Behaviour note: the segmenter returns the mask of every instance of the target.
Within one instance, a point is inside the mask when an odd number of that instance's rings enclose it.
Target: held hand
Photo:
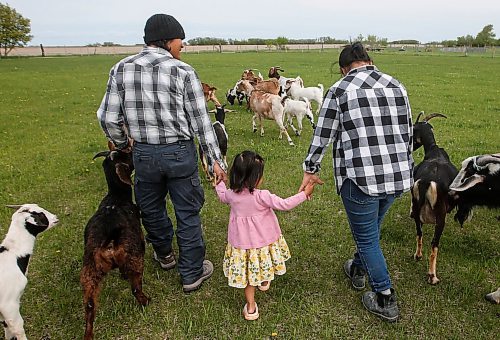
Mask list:
[[[125,146],[125,148],[120,151],[122,151],[126,153],[128,153],[132,152],[134,143],[134,140],[132,138],[128,137],[128,143],[126,148]]]
[[[216,184],[218,184],[222,181],[227,184],[227,175],[225,171],[221,168],[218,162],[215,162],[214,165],[214,173],[216,177]]]
[[[308,183],[312,181],[314,185],[315,184],[319,184],[321,185],[325,183],[316,175],[311,173],[304,172],[303,180],[299,188],[298,192],[303,191],[308,184]]]

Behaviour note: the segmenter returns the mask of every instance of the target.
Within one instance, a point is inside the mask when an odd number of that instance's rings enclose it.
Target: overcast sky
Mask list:
[[[156,13],[170,14],[177,18],[184,28],[187,40],[198,37],[231,38],[235,39],[288,37],[292,39],[313,38],[328,36],[340,39],[354,39],[361,33],[365,38],[369,34],[390,40],[414,39],[423,43],[453,39],[468,34],[475,35],[490,23],[500,38],[500,0],[417,0],[409,1],[401,0],[359,1],[311,0],[166,0],[161,1],[145,0],[0,0],[31,20],[33,40],[29,44],[60,45],[85,45],[98,42],[112,42],[124,45],[142,43],[144,25],[148,17]]]

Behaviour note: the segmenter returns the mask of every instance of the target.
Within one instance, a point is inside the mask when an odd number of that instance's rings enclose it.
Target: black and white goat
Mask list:
[[[235,86],[227,91],[226,96],[227,101],[232,105],[234,105],[235,101],[236,100],[237,100],[239,105],[241,106],[243,102],[244,98],[245,100],[246,98],[248,103],[248,99],[245,94],[245,93],[242,92],[237,90],[236,85]]]
[[[219,146],[219,148],[223,157],[224,164],[225,164],[227,168],[227,162],[226,158],[228,146],[228,137],[227,132],[224,125],[225,117],[225,105],[216,108],[215,115],[216,121],[212,124]],[[214,165],[210,159],[205,156],[200,144],[199,146],[199,155],[202,165],[204,171],[208,180],[212,182],[216,180],[214,173]]]
[[[27,339],[24,329],[24,322],[20,314],[20,300],[27,283],[27,273],[29,261],[33,252],[36,236],[40,233],[53,227],[59,222],[58,217],[35,204],[25,204],[20,206],[8,206],[8,207],[17,209],[13,215],[7,235],[0,245],[0,320],[4,327],[5,335],[5,339],[12,339],[23,340]]]
[[[413,149],[414,151],[423,145],[425,153],[424,160],[414,168],[414,184],[411,190],[412,198],[411,212],[410,216],[414,219],[416,225],[417,241],[416,251],[414,255],[415,260],[420,260],[422,256],[422,224],[435,224],[434,236],[431,242],[431,252],[429,260],[428,283],[435,285],[439,282],[436,271],[439,242],[444,229],[447,213],[455,207],[448,194],[448,189],[453,180],[458,173],[457,168],[452,164],[446,151],[437,145],[435,139],[432,126],[427,122],[433,118],[438,117],[447,117],[438,113],[434,113],[427,116],[421,121],[418,121],[424,112],[420,112],[414,125],[413,130]]]
[[[80,274],[80,280],[83,290],[83,297],[85,309],[85,318],[86,322],[84,340],[93,339],[93,327],[100,289],[100,283],[107,273],[115,268],[119,268],[122,277],[130,282],[132,292],[139,304],[143,306],[148,304],[149,300],[142,290],[142,283],[144,263],[145,243],[141,227],[139,210],[132,200],[132,187],[131,175],[134,169],[131,153],[114,150],[100,152],[93,157],[95,158],[104,156],[103,167],[108,187],[108,192],[101,202],[98,209],[85,226],[84,243],[83,267]]]
[[[454,202],[458,205],[458,210],[454,218],[462,225],[471,214],[473,206],[485,206],[491,208],[500,208],[500,153],[498,154],[489,154],[470,157],[464,160],[460,171],[453,181],[449,188],[449,193]],[[486,295],[486,298],[493,303],[500,304],[500,287],[496,291]]]

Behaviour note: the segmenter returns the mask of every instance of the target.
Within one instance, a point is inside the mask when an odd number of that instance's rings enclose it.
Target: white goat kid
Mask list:
[[[300,76],[299,76],[294,79],[287,80],[285,88],[288,96],[289,94],[292,98],[297,100],[301,98],[301,97],[306,98],[311,101],[315,101],[318,105],[316,112],[318,114],[322,104],[323,100],[323,94],[324,88],[322,84],[318,84],[318,87],[303,87],[303,81]]]
[[[12,215],[12,220],[6,237],[0,245],[0,266],[2,273],[0,277],[0,320],[4,326],[5,334],[5,339],[12,339],[23,340],[27,339],[24,329],[24,322],[20,314],[20,300],[27,283],[27,272],[30,256],[32,255],[36,237],[40,233],[55,226],[58,222],[58,217],[35,204],[26,204],[21,206],[7,206],[18,210]]]
[[[287,96],[285,96],[281,102],[284,107],[284,113],[287,119],[287,125],[290,125],[292,129],[297,136],[300,136],[303,128],[302,121],[304,117],[307,117],[311,124],[314,130],[315,129],[314,118],[312,111],[311,104],[307,98],[301,98],[304,100],[294,100]],[[297,120],[298,129],[294,128],[293,121],[294,116]]]

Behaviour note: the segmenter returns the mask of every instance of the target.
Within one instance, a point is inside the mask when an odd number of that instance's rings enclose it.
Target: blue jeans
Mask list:
[[[352,180],[346,180],[343,184],[341,190],[341,195],[357,250],[354,256],[354,265],[359,266],[365,270],[368,276],[371,287],[374,292],[379,292],[391,288],[392,286],[385,259],[380,246],[380,231],[383,218],[385,214],[394,201],[396,195],[391,195],[385,194],[377,196],[372,196],[365,194]]]
[[[205,244],[203,239],[201,226],[200,211],[204,203],[204,194],[198,173],[197,153],[194,141],[180,141],[175,143],[164,145],[158,145],[135,143],[133,155],[135,170],[135,195],[136,201],[141,211],[142,222],[147,232],[146,238],[152,245],[158,256],[167,256],[172,250],[172,241],[174,233],[173,225],[166,208],[166,196],[169,195],[174,208],[177,225],[176,235],[179,248],[178,263],[178,268],[183,284],[191,284],[201,276],[203,271],[203,261],[205,257]]]

